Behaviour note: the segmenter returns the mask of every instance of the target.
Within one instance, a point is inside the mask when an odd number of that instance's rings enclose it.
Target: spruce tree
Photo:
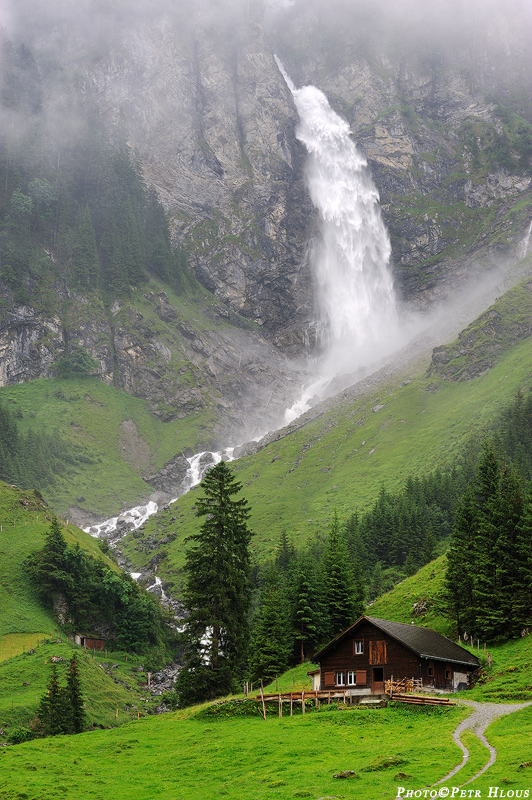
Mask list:
[[[69,664],[65,694],[68,711],[69,732],[77,734],[83,731],[85,719],[84,701],[83,699],[81,681],[79,673],[79,669],[76,655],[73,655]]]
[[[479,525],[477,553],[480,557],[480,562],[474,595],[474,604],[476,613],[475,628],[476,635],[489,640],[508,638],[516,632],[516,620],[513,606],[518,574],[518,529],[522,516],[524,503],[522,482],[517,471],[504,465],[500,472],[498,491],[494,494],[489,503]]]
[[[457,634],[471,633],[474,628],[473,595],[477,571],[475,563],[475,546],[477,527],[477,515],[471,488],[468,486],[456,513],[455,523],[451,535],[449,549],[447,553],[447,568],[445,578],[445,592],[446,604],[448,613],[455,621]]]
[[[247,523],[250,513],[246,499],[233,499],[243,489],[225,462],[221,462],[208,471],[201,484],[204,495],[196,502],[196,516],[205,518],[198,532],[187,539],[193,544],[187,552],[185,566],[186,581],[183,594],[184,603],[189,615],[186,629],[187,653],[176,688],[181,706],[226,694],[231,691],[243,675],[246,660],[249,633],[248,618],[251,596],[249,547],[252,534]],[[201,698],[193,686],[201,683]]]
[[[95,288],[99,285],[101,269],[96,244],[96,239],[88,203],[78,214],[74,245],[72,255],[72,271],[74,282],[82,288]]]
[[[323,578],[324,598],[329,624],[329,633],[332,638],[350,626],[363,611],[363,597],[360,585],[356,586],[346,544],[340,530],[337,512],[335,510],[329,531],[329,536],[323,564]]]
[[[42,550],[29,557],[25,562],[25,566],[35,584],[38,593],[43,600],[49,603],[54,594],[67,591],[72,588],[74,581],[68,570],[67,561],[67,545],[62,533],[58,520],[54,517],[45,539],[45,544]]]
[[[260,598],[258,609],[253,618],[249,665],[250,678],[252,682],[260,680],[267,682],[287,669],[292,647],[292,640],[289,623],[287,598],[274,568],[270,568],[266,576],[266,582]]]
[[[532,493],[530,489],[524,501],[523,512],[516,533],[516,575],[513,596],[513,608],[517,630],[530,627],[532,623]]]
[[[292,572],[291,584],[292,606],[292,627],[295,643],[295,657],[302,663],[312,656],[317,646],[327,636],[326,621],[326,615],[322,595],[322,590],[312,560],[308,557],[299,559]]]
[[[55,665],[53,665],[51,678],[47,686],[46,692],[42,697],[38,706],[37,715],[38,722],[37,729],[40,734],[44,736],[51,736],[68,733],[70,726],[68,718],[69,714],[66,701],[66,695],[64,689],[60,686]]]

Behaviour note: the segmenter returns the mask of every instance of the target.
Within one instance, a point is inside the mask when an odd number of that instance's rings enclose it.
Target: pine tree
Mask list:
[[[287,669],[292,647],[292,641],[289,624],[287,599],[274,568],[270,568],[267,573],[265,586],[261,594],[259,605],[253,620],[249,664],[249,674],[252,682],[260,680],[267,682]]]
[[[194,544],[187,552],[185,566],[186,582],[183,594],[184,603],[189,615],[187,622],[188,653],[176,687],[182,706],[197,701],[197,692],[191,690],[196,678],[201,678],[203,699],[212,698],[230,692],[243,675],[247,654],[248,636],[248,618],[251,596],[249,546],[252,534],[247,524],[250,515],[246,499],[232,499],[243,489],[225,462],[220,462],[207,473],[200,485],[205,495],[196,502],[196,516],[205,518],[198,532],[187,539]]]
[[[75,240],[72,255],[74,283],[83,288],[95,288],[99,285],[101,268],[97,252],[96,241],[90,210],[88,204],[78,214]]]
[[[445,578],[445,591],[446,603],[449,615],[455,620],[457,634],[472,633],[475,623],[473,608],[473,596],[477,570],[475,564],[475,547],[477,527],[477,514],[471,489],[469,485],[456,512],[456,517],[451,536],[449,549],[447,555],[447,568]]]
[[[517,527],[516,550],[516,575],[513,596],[513,610],[517,629],[529,628],[532,624],[532,494],[530,490],[525,499],[521,519]]]
[[[323,564],[323,577],[324,599],[329,621],[329,633],[331,637],[337,635],[348,627],[363,611],[363,597],[360,597],[360,587],[356,587],[346,545],[340,530],[337,512],[335,510],[329,531],[329,536]]]
[[[294,655],[301,663],[311,657],[316,647],[327,634],[326,625],[326,615],[323,602],[321,589],[312,559],[308,558],[300,558],[292,572],[291,586],[292,604],[292,628],[297,650]]]
[[[41,735],[48,736],[69,733],[68,709],[67,708],[65,691],[60,686],[55,665],[52,665],[52,675],[47,687],[46,693],[42,697],[38,707],[37,714],[38,724],[37,729]]]
[[[81,681],[79,674],[79,669],[76,654],[70,660],[67,676],[67,681],[65,693],[68,712],[69,732],[74,733],[79,733],[83,731],[85,719],[84,701],[83,699]]]
[[[477,553],[481,556],[474,596],[474,605],[476,613],[475,627],[477,635],[489,640],[510,638],[516,631],[516,622],[513,605],[518,573],[518,528],[520,524],[524,505],[522,481],[517,471],[505,465],[500,471],[498,490],[489,503],[479,525]]]
[[[68,591],[73,586],[73,579],[67,569],[67,545],[60,528],[58,520],[54,517],[45,539],[45,544],[42,550],[29,557],[25,562],[25,566],[36,586],[38,593],[45,602],[50,602],[51,598],[58,592]]]

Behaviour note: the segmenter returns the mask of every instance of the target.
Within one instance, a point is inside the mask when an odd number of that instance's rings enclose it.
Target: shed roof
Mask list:
[[[355,633],[357,628],[363,621],[367,621],[401,643],[419,656],[424,658],[467,665],[476,668],[480,664],[479,659],[464,648],[442,635],[431,629],[403,623],[399,623],[367,616],[363,616],[349,628],[338,636],[315,655],[316,661],[348,635]]]

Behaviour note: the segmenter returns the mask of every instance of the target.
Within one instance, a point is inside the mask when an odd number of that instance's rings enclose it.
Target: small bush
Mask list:
[[[33,736],[32,731],[24,727],[20,726],[12,729],[7,735],[7,741],[14,745],[22,743],[30,740]]]

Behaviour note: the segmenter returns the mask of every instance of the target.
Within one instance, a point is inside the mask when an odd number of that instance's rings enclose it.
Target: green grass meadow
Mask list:
[[[0,792],[1,800],[22,797],[34,800],[54,800],[58,797],[151,800],[209,800],[220,797],[235,800],[304,797],[338,797],[365,800],[394,797],[398,784],[417,788],[436,781],[461,760],[461,753],[451,739],[451,732],[467,712],[457,707],[448,711],[404,708],[339,710],[335,705],[301,716],[259,719],[252,718],[207,721],[179,712],[129,724],[117,730],[50,739],[11,747],[0,753],[0,770],[3,776]],[[336,780],[334,773],[354,769],[356,777]],[[439,743],[427,748],[437,726]]]
[[[34,494],[0,482],[0,637],[9,634],[39,634],[43,632],[47,635],[58,628],[51,611],[46,610],[39,601],[23,568],[23,560],[33,552],[42,548],[54,513]],[[72,525],[62,524],[62,532],[68,544],[72,546],[78,543],[93,556],[105,560],[111,569],[117,569],[116,563],[102,553],[95,539]]]

